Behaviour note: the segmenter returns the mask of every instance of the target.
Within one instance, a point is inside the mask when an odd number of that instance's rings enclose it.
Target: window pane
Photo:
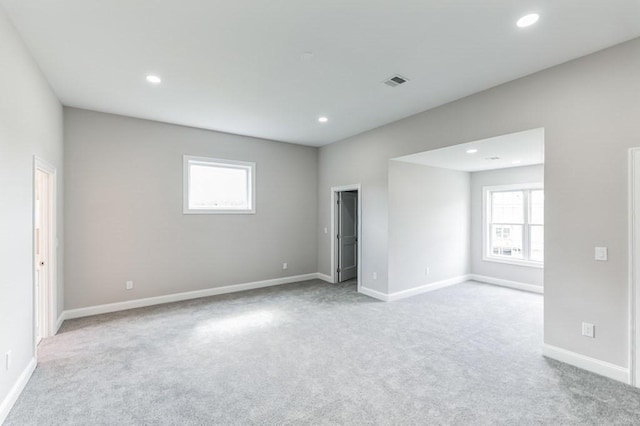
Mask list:
[[[492,223],[523,224],[524,222],[524,216],[523,212],[524,208],[524,196],[523,191],[503,191],[499,192],[491,192],[491,210]]]
[[[238,210],[246,210],[251,209],[250,201],[249,184],[250,173],[248,168],[242,167],[190,164],[189,196],[189,209]]]
[[[543,190],[531,190],[531,216],[530,220],[531,224],[537,224],[541,225],[544,224],[544,194]]]
[[[523,259],[523,226],[519,225],[491,225],[490,251],[490,255],[518,259]]]
[[[544,226],[535,225],[530,227],[530,259],[534,261],[538,261],[543,262],[544,258]]]

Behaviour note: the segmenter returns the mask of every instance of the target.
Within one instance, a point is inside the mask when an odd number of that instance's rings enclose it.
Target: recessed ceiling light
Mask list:
[[[521,28],[527,27],[536,23],[539,19],[539,15],[535,13],[534,13],[523,16],[517,22],[517,26]]]
[[[156,75],[148,75],[147,74],[146,79],[149,83],[155,84],[159,84],[162,81],[160,77]]]
[[[511,163],[515,165],[516,164],[520,164],[521,162],[521,160],[515,160],[511,162]]]
[[[466,150],[466,153],[469,154],[473,154],[478,152],[478,150],[476,149],[470,149]]]
[[[328,118],[324,116],[322,116],[318,118],[318,122],[323,123],[324,123],[328,122]]]

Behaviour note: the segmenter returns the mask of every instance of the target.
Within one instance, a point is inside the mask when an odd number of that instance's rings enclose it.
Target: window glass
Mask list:
[[[492,234],[490,251],[492,255],[496,256],[514,258],[519,259],[523,258],[523,225],[491,225]]]
[[[520,224],[524,223],[523,206],[523,191],[503,191],[501,192],[492,192],[492,213],[493,223],[507,223]]]
[[[489,187],[484,189],[485,193],[486,223],[485,222],[486,236],[484,246],[484,254],[485,260],[498,259],[509,262],[513,261],[531,266],[531,262],[542,263],[544,258],[544,191],[539,188],[533,188],[529,185],[512,185],[501,187]]]
[[[529,193],[531,194],[530,201],[531,206],[530,210],[531,212],[531,216],[530,223],[534,224],[538,224],[542,225],[544,222],[544,192],[541,190],[533,190]]]
[[[530,235],[530,259],[536,261],[543,262],[544,258],[544,227],[539,225],[532,225]]]
[[[254,195],[253,182],[255,170],[255,164],[246,162],[185,156],[184,160],[185,176],[185,190],[184,213],[254,213]]]

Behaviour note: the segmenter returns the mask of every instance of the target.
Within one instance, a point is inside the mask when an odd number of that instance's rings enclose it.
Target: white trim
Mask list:
[[[499,257],[495,256],[489,256],[483,255],[482,260],[488,262],[507,264],[518,266],[538,268],[539,269],[544,269],[544,264],[540,262],[536,262],[528,260],[523,260],[504,258]]]
[[[625,383],[629,383],[629,370],[626,368],[567,350],[547,344],[543,344],[542,352],[545,357],[551,358],[600,375]]]
[[[393,293],[387,295],[389,301],[393,301],[401,299],[436,290],[464,282],[470,280],[470,275],[463,275],[455,277],[430,283],[406,290],[401,291]]]
[[[185,155],[183,157],[183,214],[241,214],[256,214],[256,163],[252,162],[233,160],[205,157]],[[192,162],[206,165],[224,167],[228,168],[245,169],[249,171],[249,182],[247,182],[247,189],[251,204],[249,209],[195,209],[189,208],[189,198],[190,164]]]
[[[333,284],[333,280],[331,276],[318,272],[317,274],[317,278],[326,282]]]
[[[0,426],[5,421],[18,398],[24,389],[36,368],[36,360],[34,356],[30,361],[4,399],[0,404]]]
[[[526,258],[529,257],[529,228],[530,202],[529,197],[530,191],[539,189],[544,190],[544,183],[539,183],[534,182],[530,183],[482,186],[482,260],[488,262],[501,263],[527,267],[544,268],[544,262],[538,262]],[[522,190],[527,190],[524,201],[524,207],[526,211],[525,221],[523,225],[523,257],[526,259],[517,259],[495,256],[490,253],[489,224],[491,215],[490,210],[491,204],[487,201],[491,192],[511,191]]]
[[[49,175],[49,188],[51,216],[51,222],[49,232],[49,251],[48,256],[49,264],[47,269],[49,273],[47,303],[46,311],[48,315],[46,319],[46,329],[41,332],[43,338],[54,336],[57,330],[55,331],[57,306],[57,291],[58,287],[57,278],[58,245],[57,228],[57,194],[58,190],[57,171],[56,167],[34,154],[33,159],[32,230],[35,230],[36,216],[36,198],[36,176],[37,170],[41,170]],[[35,248],[36,240],[35,232],[33,232],[32,244],[32,262],[33,300],[33,306],[34,358],[36,355],[37,346],[36,339],[36,301],[37,295],[35,291],[36,285],[35,281],[36,277],[35,273],[36,265]]]
[[[635,184],[640,176],[640,170],[636,164],[640,164],[640,148],[630,148],[628,159],[628,322],[629,333],[628,338],[628,357],[630,384],[640,388],[640,352],[637,347],[640,340],[640,326],[639,322],[640,294],[638,287],[640,268],[640,254],[638,246],[640,239],[640,223],[636,217],[640,212],[640,201],[638,192],[640,188]]]
[[[389,302],[389,296],[386,294],[363,286],[357,291],[360,293],[365,295],[382,301]]]
[[[479,275],[475,274],[470,274],[470,280],[481,282],[494,285],[516,289],[540,294],[544,294],[544,287],[526,283],[497,278]]]
[[[354,184],[331,187],[330,197],[331,213],[331,231],[330,235],[331,241],[330,245],[331,253],[331,271],[330,275],[331,279],[331,283],[336,283],[337,279],[336,270],[336,252],[335,248],[336,244],[336,224],[335,218],[337,213],[336,204],[336,193],[344,191],[358,191],[358,197],[357,226],[358,230],[357,265],[357,291],[360,292],[362,285],[362,227],[362,195],[361,184]]]
[[[471,279],[469,275],[462,275],[460,276],[430,283],[406,290],[401,291],[389,294],[386,294],[366,287],[362,287],[357,291],[363,294],[386,302],[390,302],[414,296],[420,294],[440,289],[446,287],[465,282]]]
[[[63,323],[66,318],[66,311],[63,311],[59,317],[58,318],[55,324],[55,333],[53,334],[57,334],[61,327]]]
[[[172,294],[100,305],[68,310],[63,313],[64,320],[114,312],[168,303],[237,292],[292,283],[319,278],[318,273],[307,274],[266,280],[206,289]]]

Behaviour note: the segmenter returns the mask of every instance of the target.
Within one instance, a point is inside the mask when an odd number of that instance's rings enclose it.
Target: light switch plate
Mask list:
[[[595,247],[595,260],[602,261],[607,261],[608,259],[608,251],[607,247]]]

